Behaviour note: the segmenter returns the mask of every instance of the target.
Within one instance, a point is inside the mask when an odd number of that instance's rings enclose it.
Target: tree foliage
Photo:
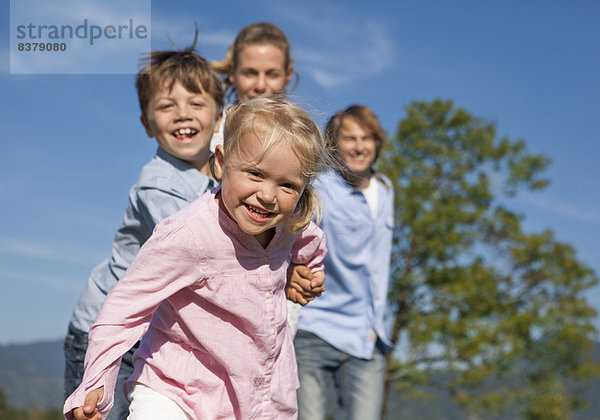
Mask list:
[[[456,401],[476,415],[497,414],[511,406],[518,407],[521,416],[530,419],[561,419],[580,406],[578,388],[599,371],[590,359],[589,352],[597,333],[593,325],[596,313],[583,296],[598,281],[594,272],[578,261],[574,248],[556,240],[553,232],[525,233],[522,227],[522,216],[507,208],[508,198],[520,192],[539,190],[548,185],[542,174],[550,162],[546,157],[529,153],[523,140],[514,141],[497,136],[494,124],[475,117],[449,101],[435,100],[431,102],[414,102],[406,107],[407,115],[400,123],[396,135],[386,146],[379,161],[379,169],[393,180],[395,191],[395,223],[390,300],[394,316],[392,342],[407,341],[402,360],[390,360],[388,384],[397,381],[408,390],[420,383],[431,385],[429,371],[442,368],[452,375],[442,384]]]

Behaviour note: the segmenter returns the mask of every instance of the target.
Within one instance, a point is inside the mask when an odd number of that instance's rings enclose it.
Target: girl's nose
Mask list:
[[[259,200],[265,203],[273,203],[275,199],[276,194],[275,187],[271,185],[268,183],[263,183],[263,184],[257,193],[257,196]]]

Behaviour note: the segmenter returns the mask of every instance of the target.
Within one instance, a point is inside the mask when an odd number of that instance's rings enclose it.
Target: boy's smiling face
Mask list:
[[[195,93],[188,90],[177,80],[170,91],[166,86],[156,92],[149,103],[147,109],[146,116],[142,115],[141,120],[149,137],[154,137],[162,149],[174,156],[187,162],[206,175],[210,175],[208,164],[210,153],[209,147],[212,134],[218,126],[220,112],[214,99],[206,93]]]

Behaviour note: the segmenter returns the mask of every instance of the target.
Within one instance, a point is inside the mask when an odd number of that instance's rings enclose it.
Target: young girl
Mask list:
[[[86,368],[82,384],[65,402],[64,412],[67,419],[105,418],[112,405],[112,398],[120,357],[144,334],[134,359],[135,371],[126,384],[131,402],[129,419],[296,418],[296,363],[286,313],[284,290],[289,262],[304,264],[314,271],[322,270],[321,263],[326,251],[324,234],[310,221],[319,207],[311,182],[327,150],[317,125],[298,107],[280,99],[258,98],[235,106],[230,110],[225,127],[225,144],[216,148],[214,172],[222,184],[160,224],[141,250],[125,276],[110,292],[90,333],[90,344],[86,357]]]

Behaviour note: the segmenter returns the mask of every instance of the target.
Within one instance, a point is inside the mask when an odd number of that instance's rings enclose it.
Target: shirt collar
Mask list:
[[[220,208],[215,199],[215,195],[221,190],[221,185],[219,184],[210,191],[209,210],[221,225],[224,231],[228,232],[234,236],[249,249],[254,249],[257,255],[267,254],[277,248],[276,244],[285,232],[286,227],[282,224],[275,226],[275,234],[267,248],[263,248],[255,238],[243,231],[235,221],[224,211]]]
[[[160,147],[157,148],[156,156],[170,164],[183,174],[184,178],[187,178],[189,183],[190,180],[194,180],[192,185],[201,184],[205,187],[197,193],[200,195],[206,190],[215,186],[216,185],[216,181],[200,172],[194,167],[188,163],[170,154]]]
[[[349,195],[356,193],[361,192],[361,188],[355,188],[348,183],[346,181],[340,173],[336,169],[330,168],[325,171],[327,175],[338,189],[339,188],[344,192]]]
[[[192,169],[196,169],[192,165],[170,154],[160,147],[158,147],[156,154],[158,157],[167,162],[181,171],[186,171]]]

